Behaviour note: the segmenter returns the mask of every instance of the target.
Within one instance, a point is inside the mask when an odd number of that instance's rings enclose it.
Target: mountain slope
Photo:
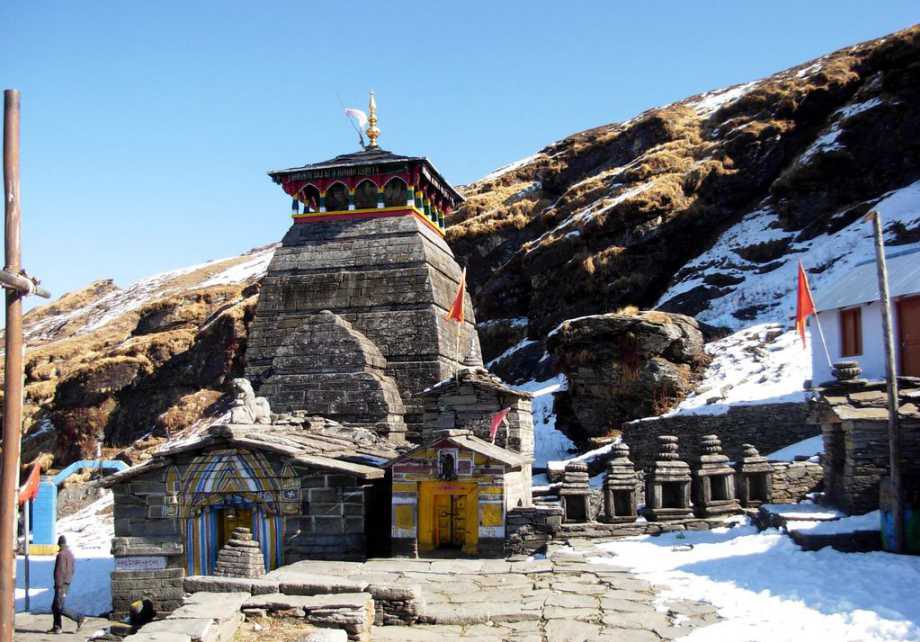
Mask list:
[[[565,318],[609,311],[629,304],[705,315],[714,302],[751,285],[742,275],[763,275],[781,267],[776,261],[798,249],[795,244],[838,233],[890,191],[910,185],[920,177],[920,26],[849,48],[754,82],[700,95],[641,114],[625,123],[606,125],[570,136],[467,187],[467,202],[450,220],[449,238],[458,256],[469,264],[472,292],[480,320],[528,318],[527,336],[538,340]],[[760,226],[763,233],[748,245],[731,248],[737,264],[721,267],[700,258],[726,230],[743,223]],[[714,321],[733,328],[759,318],[762,304],[746,305],[736,297],[728,314],[710,315]],[[915,219],[892,228],[893,243],[920,239]],[[509,346],[498,342],[492,349],[502,351]]]

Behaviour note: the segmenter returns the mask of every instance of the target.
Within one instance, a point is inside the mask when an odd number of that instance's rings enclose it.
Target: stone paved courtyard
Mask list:
[[[716,621],[715,609],[705,603],[681,602],[665,605],[666,610],[657,610],[654,604],[656,595],[652,587],[620,566],[588,562],[590,558],[605,555],[587,544],[551,550],[549,560],[395,559],[370,560],[365,563],[301,562],[280,569],[272,574],[290,580],[317,575],[334,576],[349,581],[421,587],[424,606],[419,611],[419,623],[412,626],[377,626],[371,631],[374,642],[398,642],[459,640],[482,642],[580,642],[585,641],[651,642],[680,638],[693,629]]]

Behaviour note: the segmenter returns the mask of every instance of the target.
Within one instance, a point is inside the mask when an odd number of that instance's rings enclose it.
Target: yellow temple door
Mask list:
[[[432,482],[420,482],[419,495],[419,550],[425,552],[440,548],[457,548],[467,555],[477,553],[478,537],[478,488],[475,482]]]

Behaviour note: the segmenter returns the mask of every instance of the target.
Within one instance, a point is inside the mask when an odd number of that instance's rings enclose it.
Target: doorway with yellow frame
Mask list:
[[[247,508],[232,507],[228,507],[218,510],[218,549],[223,548],[232,536],[234,529],[240,527],[252,530],[252,510]]]
[[[466,555],[476,555],[478,546],[478,486],[476,482],[442,481],[419,481],[418,502],[419,517],[418,546],[420,553],[429,553],[437,551],[449,552],[453,550]]]

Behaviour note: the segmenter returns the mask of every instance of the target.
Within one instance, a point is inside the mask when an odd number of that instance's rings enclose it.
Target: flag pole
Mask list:
[[[864,217],[873,222],[878,282],[882,311],[888,403],[888,422],[890,485],[894,501],[893,519],[895,552],[903,553],[905,549],[904,510],[904,501],[900,468],[900,438],[898,420],[898,406],[899,402],[898,385],[895,369],[895,358],[888,278],[882,225],[880,215],[876,210],[872,210]]]
[[[818,333],[822,343],[829,367],[833,371],[833,365],[823,331],[820,323],[818,310],[813,314]]]

